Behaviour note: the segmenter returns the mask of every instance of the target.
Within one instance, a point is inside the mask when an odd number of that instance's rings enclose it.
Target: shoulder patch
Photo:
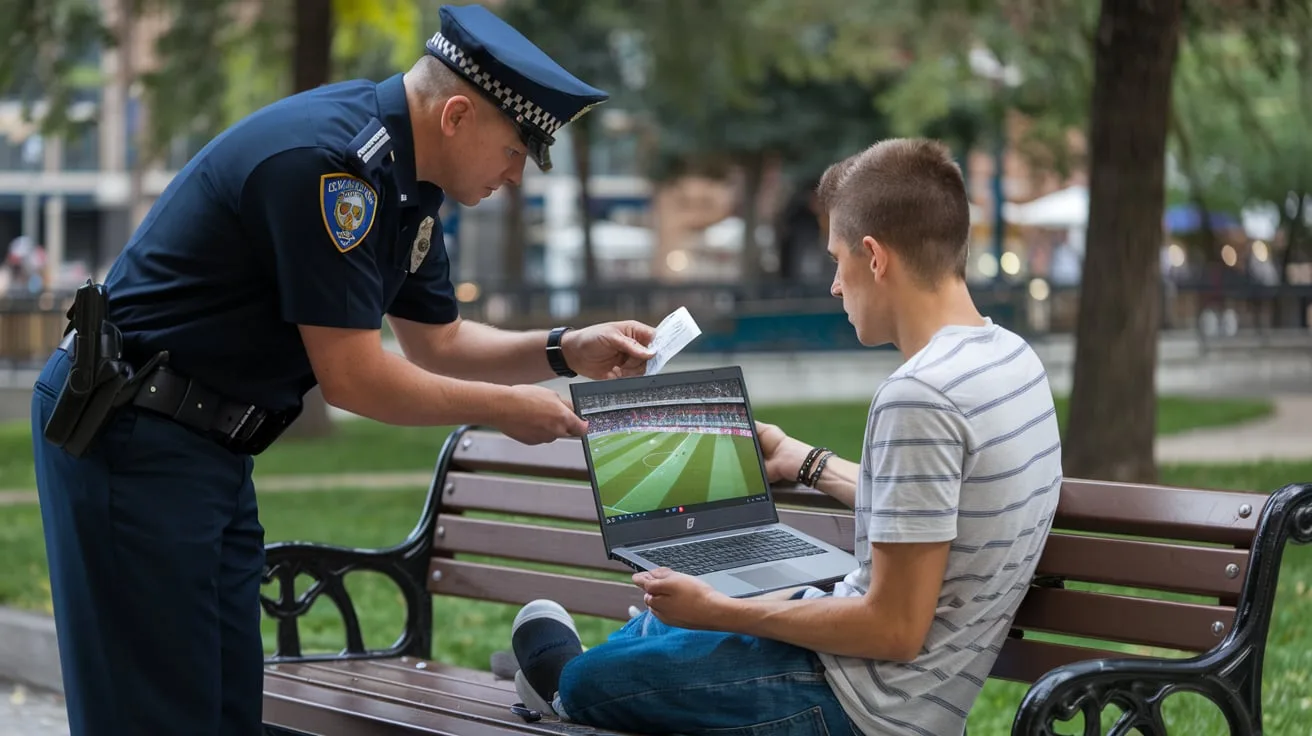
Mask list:
[[[377,209],[377,195],[374,189],[364,181],[347,173],[322,174],[320,184],[321,206],[325,227],[337,248],[343,253],[348,252],[366,238],[374,222]]]
[[[346,153],[349,158],[353,158],[361,173],[368,175],[371,170],[381,165],[391,151],[393,147],[389,132],[377,118],[372,118],[369,122],[348,145]]]

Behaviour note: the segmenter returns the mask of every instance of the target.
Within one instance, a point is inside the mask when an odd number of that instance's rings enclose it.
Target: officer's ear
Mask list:
[[[447,99],[443,106],[440,122],[442,132],[449,136],[456,134],[457,130],[473,124],[476,113],[474,102],[464,95],[454,95]]]

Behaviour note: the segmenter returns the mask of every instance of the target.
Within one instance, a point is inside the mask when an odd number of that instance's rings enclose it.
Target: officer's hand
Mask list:
[[[655,336],[655,328],[640,322],[629,320],[616,322],[604,323],[566,332],[561,341],[561,346],[564,357],[570,368],[580,375],[595,379],[603,379],[644,374],[647,361],[655,354],[647,347]]]
[[[538,444],[569,436],[581,436],[586,432],[587,423],[576,415],[568,402],[553,390],[537,385],[520,385],[512,387],[511,406],[506,407],[505,418],[496,428],[511,438],[526,444]]]

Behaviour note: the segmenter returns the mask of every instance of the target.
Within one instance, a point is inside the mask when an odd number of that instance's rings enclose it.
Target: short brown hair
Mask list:
[[[930,139],[889,139],[828,167],[817,188],[817,198],[829,217],[831,231],[855,249],[866,235],[895,250],[915,276],[927,284],[936,284],[950,273],[964,280],[968,248],[970,217],[962,172],[945,145]]]

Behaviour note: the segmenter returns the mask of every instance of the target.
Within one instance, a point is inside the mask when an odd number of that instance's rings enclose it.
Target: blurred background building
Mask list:
[[[737,346],[772,343],[851,346],[840,310],[827,293],[832,268],[823,250],[824,226],[810,193],[825,164],[889,135],[932,134],[952,145],[967,176],[972,209],[970,280],[997,319],[1032,333],[1073,330],[1083,268],[1089,197],[1080,83],[1069,100],[1045,88],[1043,105],[1029,92],[1036,60],[1017,47],[1006,65],[986,45],[983,30],[941,39],[937,54],[951,59],[948,40],[970,43],[952,76],[921,79],[934,34],[903,44],[893,28],[847,39],[844,18],[865,11],[826,1],[801,18],[794,12],[716,15],[729,4],[487,0],[565,64],[614,92],[613,100],[564,132],[552,155],[558,165],[549,176],[529,169],[522,188],[507,188],[476,208],[448,207],[443,220],[459,295],[475,318],[524,325],[622,313],[650,319],[684,303]],[[117,41],[69,44],[59,88],[38,55],[17,58],[31,69],[10,71],[0,93],[0,244],[7,249],[0,284],[13,312],[24,298],[57,312],[60,296],[88,278],[100,278],[170,178],[224,123],[298,88],[359,76],[379,79],[408,67],[431,31],[439,2],[390,0],[367,4],[322,0],[203,0],[161,3],[136,13],[130,0],[98,0],[96,22]],[[1164,326],[1234,331],[1246,326],[1308,326],[1309,297],[1292,288],[1312,283],[1312,259],[1287,243],[1312,223],[1297,187],[1287,187],[1288,202],[1217,190],[1211,184],[1249,148],[1198,155],[1181,147],[1190,126],[1195,149],[1235,131],[1208,132],[1204,90],[1189,86],[1189,71],[1206,60],[1181,58],[1179,115],[1185,116],[1168,160],[1170,200],[1158,245],[1168,301]],[[652,44],[673,15],[687,44],[717,42],[709,70],[686,67]],[[788,73],[784,55],[762,55],[733,36],[764,42],[773,35],[831,66],[811,79]],[[844,42],[897,47],[863,67],[847,60]],[[41,129],[53,101],[66,124],[57,136]],[[734,333],[754,315],[774,325],[774,333]],[[1280,81],[1250,91],[1255,101],[1283,93]],[[909,102],[933,91],[943,97],[919,112]],[[1278,304],[1257,298],[1278,287],[1289,297]],[[1043,71],[1058,78],[1065,71],[1048,63]]]

